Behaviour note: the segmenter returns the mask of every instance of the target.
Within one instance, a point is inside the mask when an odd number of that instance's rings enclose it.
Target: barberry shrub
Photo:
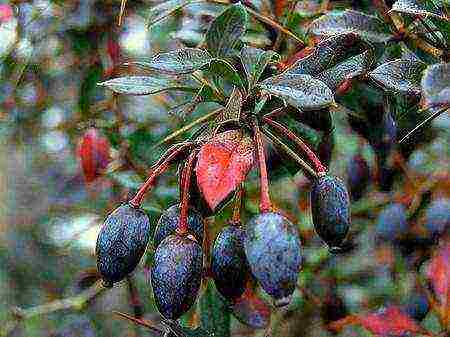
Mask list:
[[[143,202],[158,177],[172,165],[178,164],[179,202],[164,212],[157,224],[153,252],[147,252],[153,297],[170,334],[192,336],[230,336],[230,313],[254,330],[270,326],[270,313],[282,306],[298,307],[299,296],[327,311],[327,303],[339,303],[332,298],[321,301],[309,292],[307,281],[313,271],[303,257],[303,246],[315,238],[300,230],[295,217],[271,201],[269,178],[275,182],[278,170],[306,177],[310,184],[298,184],[311,193],[310,203],[311,223],[327,249],[325,255],[335,260],[353,247],[361,228],[351,228],[351,199],[361,199],[372,190],[390,192],[405,159],[428,138],[431,122],[450,108],[450,24],[448,3],[439,0],[367,1],[357,2],[357,7],[345,9],[325,0],[303,6],[301,1],[253,1],[226,1],[204,0],[205,11],[213,5],[211,24],[193,38],[183,39],[183,31],[176,32],[182,46],[144,59],[128,62],[130,73],[103,81],[99,85],[119,95],[148,95],[181,93],[190,98],[169,112],[183,119],[197,117],[159,142],[156,146],[172,145],[151,168],[147,179],[121,209],[127,209],[126,218],[112,222],[113,212],[107,219],[98,241],[98,264],[103,278],[110,284],[121,280],[137,266],[150,237],[139,232],[148,227],[147,218],[133,219],[133,213],[143,217]],[[402,336],[406,334],[433,335],[420,324],[429,310],[410,316],[410,307],[389,305],[381,311],[366,314],[356,313],[326,324],[335,333],[350,325],[358,325],[379,336]],[[420,235],[422,209],[416,206],[422,192],[419,188],[394,200],[380,213],[375,244],[409,245],[413,234]],[[368,188],[371,173],[360,153],[358,158],[365,166],[361,177],[352,178],[351,197],[344,181],[328,168],[333,165],[333,150],[340,145],[339,134],[335,134],[335,122],[344,118],[350,129],[372,148],[374,155],[374,187]],[[433,292],[429,293],[443,329],[448,329],[450,300],[449,295],[448,221],[439,220],[439,230],[433,230],[433,240],[426,248],[436,252],[427,273]],[[158,24],[189,7],[193,1],[165,1],[150,9],[149,25]],[[254,182],[253,168],[259,175],[259,212],[246,198],[247,186]],[[210,224],[220,216],[229,218],[229,225],[215,238]],[[201,318],[194,330],[178,325],[193,320],[196,302]],[[89,181],[100,172],[85,158],[83,166]],[[392,223],[394,217],[401,217],[400,225]],[[430,210],[425,226],[429,226]],[[418,232],[409,230],[414,224]],[[351,169],[349,174],[361,174]]]

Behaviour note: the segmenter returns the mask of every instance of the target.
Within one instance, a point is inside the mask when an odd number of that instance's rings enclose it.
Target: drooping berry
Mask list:
[[[379,213],[375,230],[375,234],[378,241],[385,241],[392,242],[400,238],[407,230],[407,221],[406,210],[404,205],[397,203],[395,203],[388,206]]]
[[[366,161],[360,153],[356,153],[351,159],[348,164],[347,169],[347,184],[349,188],[349,192],[351,199],[356,201],[360,199],[367,188],[368,184],[370,180],[370,170],[368,165]]]
[[[167,237],[175,233],[180,221],[180,208],[178,204],[177,204],[170,207],[163,212],[158,221],[154,236],[154,246],[156,247]],[[203,240],[204,230],[203,220],[199,213],[194,210],[190,207],[187,220],[189,233],[193,235],[199,244],[202,245]]]
[[[144,253],[150,236],[150,224],[148,216],[142,209],[136,208],[128,204],[124,204],[119,207],[109,214],[104,223],[98,236],[96,245],[97,263],[97,267],[102,277],[106,283],[110,285],[123,279],[135,269]]]
[[[252,272],[259,282],[264,290],[275,299],[275,305],[280,307],[289,304],[291,296],[295,289],[297,281],[297,277],[301,266],[301,244],[299,239],[297,230],[293,224],[281,214],[273,212],[266,212],[253,217],[247,225],[246,229],[245,252]]]
[[[441,236],[444,232],[450,230],[450,199],[442,198],[443,199],[438,199],[432,202],[426,211],[424,221],[424,225],[428,232],[433,238],[437,238]]]
[[[175,320],[188,311],[195,301],[200,287],[201,281],[203,262],[202,248],[199,244],[190,238],[178,235],[170,235],[162,241],[156,250],[154,257],[154,262],[151,269],[151,281],[156,305],[161,315],[168,319]]]
[[[248,278],[251,277],[250,270],[245,253],[244,243],[245,241],[245,228],[234,226],[227,226],[218,235],[214,243],[211,260],[211,268],[212,276],[215,282],[216,287],[220,294],[229,300],[235,299],[243,294]]]
[[[317,233],[328,246],[333,250],[338,248],[343,242],[347,235],[350,225],[350,213],[349,208],[350,204],[349,197],[345,184],[338,178],[333,176],[326,175],[319,178],[313,185],[311,193],[311,204],[312,216],[314,227]]]

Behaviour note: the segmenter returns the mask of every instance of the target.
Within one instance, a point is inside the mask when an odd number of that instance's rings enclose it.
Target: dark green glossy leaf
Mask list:
[[[210,63],[212,56],[205,50],[194,48],[184,48],[164,53],[158,54],[148,61],[144,61],[132,62],[135,64],[142,66],[143,68],[163,73],[175,75],[191,73]]]
[[[426,64],[420,61],[416,61],[403,59],[399,59],[382,64],[378,67],[369,73],[369,77],[375,82],[386,90],[391,92],[415,96],[420,96],[421,90],[420,82],[422,77],[422,72],[426,69]]]
[[[209,73],[215,76],[222,78],[229,83],[240,88],[244,88],[244,84],[241,78],[238,73],[237,69],[230,63],[224,60],[215,59],[210,62],[208,69]]]
[[[209,281],[205,290],[199,301],[201,324],[204,329],[212,332],[214,336],[229,337],[230,335],[230,312],[226,304],[217,291],[213,282]]]
[[[309,27],[309,31],[315,35],[322,36],[329,36],[344,33],[355,32],[368,41],[382,43],[387,41],[392,38],[392,36],[383,22],[377,18],[354,10],[345,10],[347,11],[334,12],[324,15],[313,21]]]
[[[421,82],[422,90],[422,97],[424,102],[425,107],[432,106],[450,106],[450,63],[440,63],[428,67],[425,71]]]
[[[239,122],[241,114],[243,99],[242,93],[235,86],[225,108],[222,111],[217,117],[214,123],[216,127],[229,122]]]
[[[213,21],[206,35],[206,42],[208,49],[213,55],[218,57],[225,56],[229,56],[231,52],[236,45],[238,41],[245,33],[248,19],[248,16],[244,6],[239,3],[229,7]]]
[[[299,74],[291,74],[285,73],[267,79],[260,83],[259,87],[268,92],[285,100],[289,104],[301,110],[314,110],[324,108],[331,105],[334,101],[333,94],[326,84],[319,80],[309,75]]]
[[[168,90],[178,90],[191,92],[196,90],[192,88],[185,87],[174,81],[169,79],[159,78],[147,76],[127,76],[112,79],[98,84],[98,85],[107,87],[109,89],[117,93],[135,95],[145,95],[154,94]]]
[[[258,81],[265,68],[268,64],[277,54],[272,51],[265,51],[260,49],[244,46],[240,53],[240,57],[246,73],[249,89],[251,89]]]
[[[392,5],[392,10],[397,12],[415,16],[430,16],[438,18],[443,20],[450,21],[450,19],[446,13],[445,14],[444,1],[435,0],[437,1],[412,0],[398,0]]]

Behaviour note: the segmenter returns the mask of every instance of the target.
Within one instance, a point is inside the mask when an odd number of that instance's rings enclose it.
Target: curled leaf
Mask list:
[[[345,33],[353,32],[359,35],[365,39],[372,42],[383,43],[388,41],[392,36],[382,21],[375,17],[353,10],[345,10],[347,11],[334,12],[324,15],[313,21],[309,27],[309,31],[315,35],[322,36],[327,36]]]
[[[426,64],[417,60],[398,59],[383,64],[379,66],[371,72],[369,73],[369,77],[378,84],[387,90],[392,92],[414,96],[420,96],[421,90],[420,82],[422,77],[422,72],[426,69]]]
[[[107,87],[109,89],[117,93],[135,95],[145,95],[154,94],[168,90],[176,90],[192,92],[196,89],[182,86],[182,85],[172,80],[148,76],[127,76],[112,79],[98,84],[98,85]]]
[[[220,202],[224,200],[240,183],[244,181],[254,162],[254,152],[252,139],[238,130],[230,130],[217,135],[201,147],[196,166],[196,174],[198,186],[210,208],[214,210]]]
[[[421,82],[423,98],[423,102],[425,107],[436,106],[450,106],[450,63],[441,63],[429,66],[425,71]]]
[[[315,110],[324,108],[331,105],[334,101],[333,94],[326,84],[319,80],[309,75],[284,73],[283,74],[271,77],[260,83],[259,86],[266,91],[285,100],[289,104],[301,110]]]

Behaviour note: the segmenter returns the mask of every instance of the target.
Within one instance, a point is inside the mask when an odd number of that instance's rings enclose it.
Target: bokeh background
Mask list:
[[[117,97],[95,84],[119,74],[137,70],[122,65],[128,60],[144,58],[161,51],[199,42],[205,29],[221,8],[216,6],[188,7],[149,29],[145,28],[147,13],[155,1],[128,1],[121,25],[118,25],[121,4],[119,0],[18,1],[0,2],[0,323],[0,327],[13,336],[37,337],[42,336],[150,336],[148,332],[114,316],[112,310],[132,313],[142,311],[147,319],[158,322],[159,317],[154,306],[145,260],[130,279],[101,294],[85,305],[70,305],[60,310],[44,309],[44,313],[17,320],[18,315],[24,310],[65,298],[72,298],[90,287],[96,279],[94,250],[97,233],[106,214],[131,195],[143,180],[146,171],[165,148],[152,146],[172,131],[210,110],[207,105],[185,118],[176,112],[177,106],[191,99],[178,93],[138,97]],[[324,328],[324,322],[352,313],[368,310],[392,303],[403,304],[417,291],[416,281],[423,252],[420,246],[406,251],[388,243],[380,244],[375,241],[377,215],[384,206],[409,195],[417,205],[417,220],[410,227],[421,228],[421,206],[448,195],[449,139],[449,119],[447,114],[435,120],[425,143],[415,149],[404,162],[391,188],[384,192],[371,184],[363,197],[352,205],[354,247],[346,254],[333,258],[313,231],[310,216],[307,179],[300,173],[294,176],[285,174],[272,179],[271,193],[277,205],[298,223],[305,246],[305,256],[308,266],[301,274],[298,284],[307,285],[312,294],[307,295],[296,292],[293,303],[286,309],[273,311],[272,318],[272,336],[328,336],[332,334]],[[334,148],[332,154],[331,171],[344,179],[348,178],[347,166],[355,154],[361,154],[373,169],[375,165],[372,148],[350,128],[344,114],[334,113]],[[109,165],[94,182],[87,183],[76,151],[83,135],[93,127],[112,144]],[[143,205],[154,223],[163,209],[176,202],[178,196],[176,167],[158,181],[159,185]],[[257,171],[250,173],[244,219],[257,212]],[[264,332],[252,330],[232,318],[232,336],[262,336]],[[225,222],[230,213],[226,211],[211,224],[211,238]],[[363,329],[352,327],[344,330],[342,335],[355,336],[369,335]],[[429,314],[424,324],[432,330],[439,329],[436,316]],[[253,37],[263,47],[271,43],[257,31]],[[307,14],[319,2],[305,1],[303,11]],[[429,188],[418,193],[413,186],[420,183]],[[184,322],[195,325],[195,315],[191,314]],[[352,1],[337,1],[341,7],[352,5]]]

